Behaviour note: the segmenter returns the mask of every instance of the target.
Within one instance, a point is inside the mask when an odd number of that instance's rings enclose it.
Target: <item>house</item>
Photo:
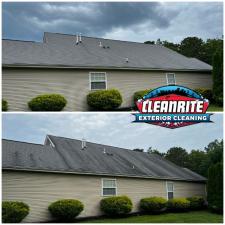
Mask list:
[[[51,221],[52,219],[48,211],[48,205],[53,202],[59,199],[72,198],[77,199],[83,202],[85,207],[80,217],[94,216],[101,215],[99,204],[100,200],[106,196],[123,195],[127,195],[132,199],[134,206],[133,212],[138,211],[139,202],[141,198],[152,196],[160,196],[169,199],[175,197],[187,197],[197,195],[206,196],[206,179],[188,169],[179,167],[172,163],[157,155],[94,143],[49,135],[47,134],[44,145],[21,142],[9,140],[3,140],[2,153],[2,165],[3,169],[2,178],[2,200],[11,200],[22,201],[30,205],[30,214],[25,218],[24,222],[40,222]]]
[[[117,89],[121,92],[123,99],[122,107],[131,107],[133,104],[133,96],[134,92],[171,84],[176,84],[186,86],[190,88],[212,88],[211,66],[197,59],[186,57],[160,45],[151,45],[139,43],[106,39],[54,33],[44,33],[43,42],[8,40],[2,40],[2,64],[3,68],[2,77],[2,95],[4,99],[8,101],[10,111],[25,111],[29,110],[27,104],[28,101],[40,94],[49,93],[56,93],[61,94],[67,99],[68,103],[64,110],[67,111],[84,111],[88,110],[86,99],[87,94],[91,91],[109,89]]]

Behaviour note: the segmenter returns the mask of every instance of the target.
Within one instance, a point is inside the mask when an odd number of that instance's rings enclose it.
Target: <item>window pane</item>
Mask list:
[[[116,186],[116,181],[114,180],[108,180],[104,179],[103,182],[103,187],[106,188],[115,188]]]
[[[116,195],[116,189],[114,188],[103,188],[103,195]]]
[[[106,82],[91,82],[91,90],[102,89],[106,89]]]
[[[172,199],[173,197],[173,192],[168,192],[168,199]]]
[[[167,74],[167,80],[168,84],[175,84],[175,75],[173,74]]]
[[[105,81],[106,79],[105,73],[91,73],[91,81],[94,81],[92,82],[97,81]]]
[[[169,192],[173,192],[173,183],[167,183],[167,191]]]

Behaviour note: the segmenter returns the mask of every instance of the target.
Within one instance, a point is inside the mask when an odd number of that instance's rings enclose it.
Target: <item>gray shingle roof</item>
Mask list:
[[[199,60],[186,57],[160,45],[152,45],[140,43],[97,38],[87,37],[82,37],[82,43],[76,44],[76,35],[70,35],[51,33],[45,33],[44,36],[43,43],[39,42],[26,41],[4,40],[2,42],[2,59],[3,65],[13,66],[35,66],[58,67],[94,68],[122,69],[171,70],[186,70],[209,71],[213,70],[211,66]],[[103,47],[99,46],[100,41]],[[126,58],[128,58],[128,63],[126,62]]]
[[[86,148],[82,150],[80,140],[59,137],[48,135],[55,146],[51,147],[48,145],[40,145],[28,143],[7,140],[3,140],[2,155],[2,163],[3,169],[19,169],[35,171],[55,172],[59,172],[63,173],[67,172],[82,174],[108,175],[113,176],[141,177],[161,179],[184,180],[202,182],[206,180],[206,179],[192,171],[179,167],[172,163],[157,155],[109,146],[88,142]]]

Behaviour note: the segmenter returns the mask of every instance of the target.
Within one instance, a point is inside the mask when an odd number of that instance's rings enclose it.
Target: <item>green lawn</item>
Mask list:
[[[207,110],[207,111],[212,112],[218,111],[221,112],[223,111],[223,107],[213,104],[209,104],[209,106]]]
[[[179,213],[166,213],[158,215],[148,215],[132,216],[125,218],[110,219],[110,218],[99,219],[95,219],[85,220],[81,222],[83,223],[223,223],[223,217],[222,215],[214,214],[210,212],[206,211],[191,211],[193,212]]]

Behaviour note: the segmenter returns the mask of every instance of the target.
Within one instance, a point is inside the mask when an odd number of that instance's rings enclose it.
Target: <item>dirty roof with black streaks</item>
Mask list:
[[[139,152],[121,148],[105,145],[88,142],[86,142],[86,148],[82,149],[82,141],[73,139],[48,135],[44,145],[8,140],[3,139],[2,146],[2,165],[3,169],[37,171],[50,172],[69,173],[84,174],[103,175],[133,177],[139,177],[159,179],[181,180],[192,181],[204,181],[207,179],[188,169],[179,167],[174,164],[155,154],[151,154],[144,152]]]

